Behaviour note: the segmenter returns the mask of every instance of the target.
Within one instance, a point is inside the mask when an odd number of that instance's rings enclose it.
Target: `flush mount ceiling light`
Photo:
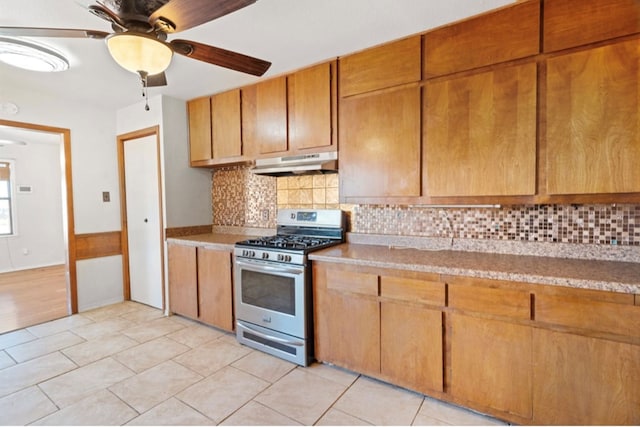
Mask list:
[[[106,40],[109,52],[118,65],[131,72],[137,74],[154,75],[164,72],[170,64],[173,54],[173,50],[164,42],[154,37],[129,31],[124,33],[115,33],[108,36]]]
[[[33,71],[44,72],[55,72],[67,70],[69,66],[67,59],[61,54],[46,46],[21,39],[6,37],[0,37],[0,61],[13,66]]]

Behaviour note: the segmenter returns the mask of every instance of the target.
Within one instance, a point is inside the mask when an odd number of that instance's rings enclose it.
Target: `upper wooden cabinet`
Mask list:
[[[287,118],[287,81],[285,76],[281,76],[246,87],[242,89],[242,128],[244,141],[247,148],[253,155],[260,157],[288,151]]]
[[[242,156],[243,150],[241,128],[241,96],[239,88],[230,91],[218,94],[211,97],[211,123],[212,141],[213,159],[224,159]]]
[[[424,77],[428,78],[499,63],[534,55],[539,53],[540,21],[540,2],[536,0],[524,2],[440,28],[426,33],[424,39]]]
[[[350,199],[369,198],[417,197],[421,195],[421,107],[421,90],[418,86],[390,91],[386,91],[360,97],[345,98],[341,100],[340,117],[340,165],[341,197],[349,203]]]
[[[209,97],[190,100],[187,104],[188,111],[189,129],[190,159],[192,166],[196,164],[194,162],[210,160],[212,157],[211,115],[211,106]]]
[[[546,127],[546,159],[547,193],[553,195],[640,192],[640,133],[638,88],[640,84],[640,42],[635,39],[561,56],[552,57],[547,60]]]
[[[247,160],[243,156],[243,149],[241,129],[241,114],[240,109],[241,103],[240,90],[236,89],[204,98],[195,99],[188,102],[190,157],[191,166],[209,166]]]
[[[343,97],[418,81],[421,79],[421,36],[415,36],[365,50],[361,52],[340,58],[339,65],[340,96]]]
[[[505,196],[534,195],[536,190],[536,63],[502,67],[474,75],[427,82],[424,100],[423,138],[426,192],[430,197],[453,196]]]
[[[311,150],[318,151],[326,149],[335,149],[337,131],[336,126],[337,100],[335,72],[336,66],[336,60],[298,71],[287,77],[288,91],[288,134],[290,151],[306,151]]]
[[[543,44],[545,52],[555,51],[610,39],[640,32],[640,3],[636,0],[544,0],[544,25]]]

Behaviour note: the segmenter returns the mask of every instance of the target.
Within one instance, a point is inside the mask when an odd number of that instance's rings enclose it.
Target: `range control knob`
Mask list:
[[[269,257],[269,253],[265,252],[263,252],[262,255],[262,259],[268,259]]]

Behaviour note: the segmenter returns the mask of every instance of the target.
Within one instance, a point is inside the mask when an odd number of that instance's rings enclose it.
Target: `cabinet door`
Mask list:
[[[450,392],[452,396],[487,407],[514,414],[523,418],[530,419],[532,415],[532,332],[530,327],[506,322],[472,317],[460,314],[452,314],[450,318],[451,322],[451,375]]]
[[[421,77],[421,36],[415,36],[392,42],[340,58],[340,71],[339,75],[340,85],[340,96],[344,97],[352,95],[419,81]]]
[[[536,63],[500,68],[470,76],[437,81],[427,83],[424,112],[425,178],[428,196],[489,196],[534,195],[536,190]]]
[[[443,383],[442,312],[419,306],[414,306],[392,302],[381,302],[381,373],[394,383],[418,391],[427,393],[431,390],[443,391]]]
[[[336,364],[340,366],[360,372],[374,375],[380,373],[380,313],[377,298],[377,276],[345,270],[336,270],[334,266],[313,263],[313,272],[315,336],[315,353],[316,359]]]
[[[211,125],[213,152],[213,159],[223,159],[242,155],[241,122],[241,110],[240,89],[230,91],[215,95],[211,97]]]
[[[175,313],[180,314],[195,319],[198,317],[198,296],[197,273],[196,248],[193,246],[174,244],[169,243],[168,248],[169,303],[170,310]]]
[[[577,425],[640,425],[640,346],[551,331],[536,329],[534,333],[534,385],[533,398],[534,424]]]
[[[283,76],[262,82],[252,86],[242,89],[242,128],[247,150],[258,156],[288,151],[287,122],[287,92],[286,77]]]
[[[390,92],[383,92],[367,96],[342,99],[340,109],[340,165],[341,195],[344,199],[363,197],[415,197],[421,195],[421,113],[420,88],[406,88]]]
[[[334,107],[335,95],[332,82],[332,68],[336,62],[317,65],[311,68],[299,71],[287,77],[288,87],[289,141],[291,150],[297,150],[327,147],[333,145],[332,118]]]
[[[229,331],[233,330],[232,288],[231,255],[230,251],[220,250],[215,250],[203,248],[197,248],[197,258],[198,262],[197,269],[199,291],[198,292],[198,301],[200,310],[199,319],[204,322],[209,324]]]
[[[581,0],[577,2],[573,0],[544,0],[544,30],[543,37],[544,51],[548,52],[615,38],[626,35],[640,32],[640,3],[636,0]]]
[[[187,103],[188,110],[189,124],[190,162],[202,160],[210,160],[212,156],[211,117],[210,97],[193,99]]]
[[[485,66],[534,55],[539,52],[540,38],[540,4],[537,0],[518,3],[491,13],[487,13],[427,32],[424,37],[424,73],[427,78]]]
[[[547,59],[546,143],[547,193],[552,194],[583,194],[640,192],[640,122],[637,117],[640,104],[638,92],[640,85],[640,43],[636,39]]]

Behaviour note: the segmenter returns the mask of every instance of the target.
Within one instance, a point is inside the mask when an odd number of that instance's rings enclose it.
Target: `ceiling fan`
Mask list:
[[[111,55],[120,66],[139,75],[145,87],[166,85],[166,77],[164,72],[169,65],[174,53],[237,71],[257,76],[263,75],[270,66],[270,62],[224,49],[192,41],[176,39],[167,42],[167,35],[195,27],[253,4],[258,0],[96,0],[96,4],[87,6],[89,12],[109,22],[114,32],[110,33],[96,30],[78,29],[20,27],[0,27],[0,36],[19,37],[49,37],[105,39]]]

